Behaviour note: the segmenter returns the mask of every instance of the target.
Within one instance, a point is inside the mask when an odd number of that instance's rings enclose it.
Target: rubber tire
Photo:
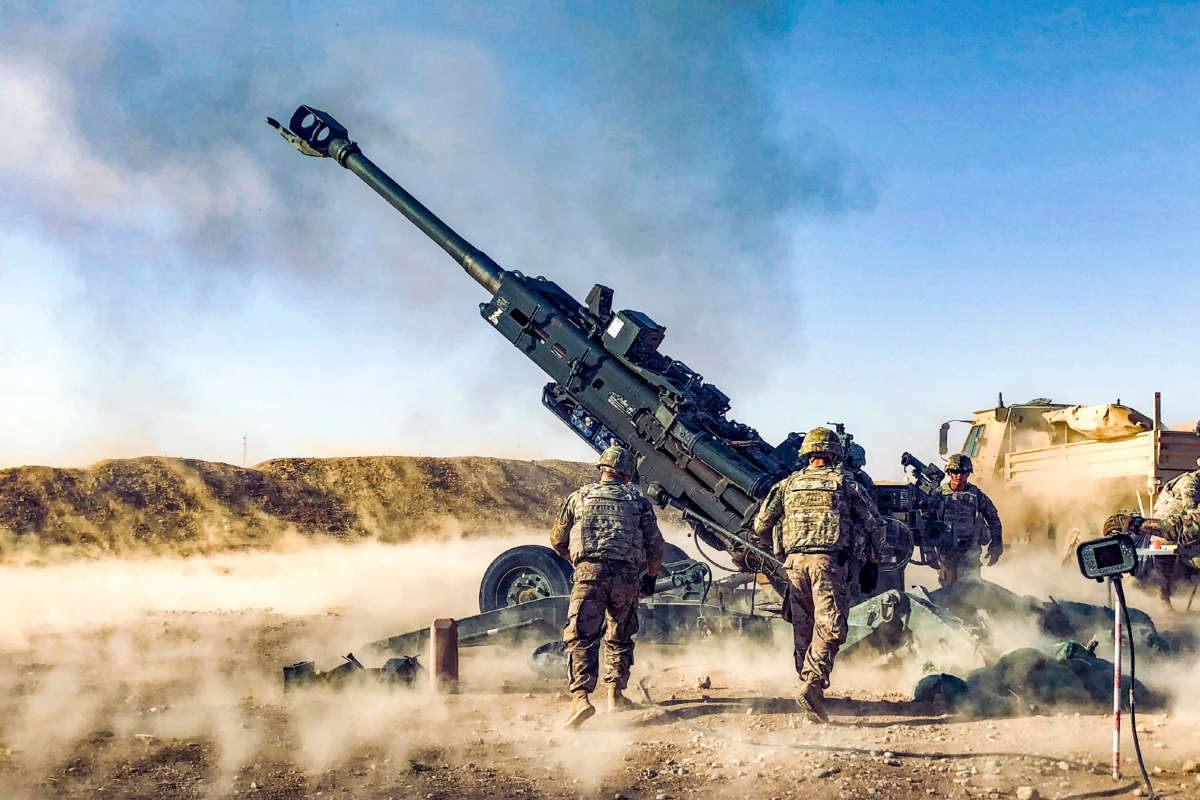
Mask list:
[[[667,564],[683,560],[692,560],[692,557],[687,554],[682,548],[664,541],[662,549],[662,563]]]
[[[914,537],[912,531],[901,521],[893,517],[887,517],[884,522],[887,526],[886,545],[890,553],[894,556],[895,560],[887,564],[880,563],[880,576],[881,586],[885,575],[889,573],[900,572],[910,563],[920,566],[926,563],[914,558]]]
[[[481,612],[492,611],[505,605],[499,594],[504,577],[518,568],[537,573],[550,584],[551,596],[570,595],[573,577],[573,566],[550,548],[542,545],[523,545],[506,550],[490,563],[482,578],[479,591],[479,607]]]

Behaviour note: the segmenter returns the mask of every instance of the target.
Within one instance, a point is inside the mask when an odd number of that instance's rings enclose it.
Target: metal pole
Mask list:
[[[1113,606],[1114,626],[1113,630],[1114,644],[1113,725],[1112,754],[1112,776],[1115,780],[1120,778],[1120,716],[1122,669],[1121,663],[1122,653],[1122,642],[1123,634],[1121,622],[1123,613],[1123,607],[1120,592],[1114,592]],[[1113,582],[1119,581],[1120,577],[1114,577],[1109,580]]]
[[[456,689],[459,676],[458,649],[459,642],[456,620],[449,618],[439,618],[434,620],[430,628],[429,644],[430,648],[430,673],[432,688],[437,692],[452,692]]]

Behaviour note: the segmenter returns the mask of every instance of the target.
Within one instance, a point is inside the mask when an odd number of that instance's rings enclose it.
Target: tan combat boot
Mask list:
[[[606,705],[609,712],[628,710],[636,707],[635,703],[624,695],[621,689],[611,683],[607,685],[607,700]]]
[[[801,687],[801,691],[796,700],[797,704],[808,720],[814,722],[826,723],[830,720],[823,701],[823,691],[816,685],[804,683]]]
[[[567,717],[560,727],[564,729],[577,727],[589,718],[595,714],[595,708],[589,701],[587,693],[582,691],[574,693]]]

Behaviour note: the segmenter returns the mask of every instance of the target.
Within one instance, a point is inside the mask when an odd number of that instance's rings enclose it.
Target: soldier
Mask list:
[[[947,467],[948,485],[941,486],[936,509],[933,513],[934,519],[942,525],[947,539],[953,540],[953,544],[938,548],[938,574],[941,587],[948,587],[962,580],[978,580],[980,575],[982,546],[987,545],[986,564],[992,567],[1003,552],[1002,525],[994,504],[981,489],[969,483],[969,477],[973,470],[971,459],[963,454],[950,455]]]
[[[775,539],[775,553],[784,560],[790,584],[783,611],[793,624],[795,664],[801,684],[797,702],[811,720],[828,721],[823,701],[836,654],[846,637],[848,605],[847,564],[853,552],[856,525],[860,525],[869,533],[865,557],[877,565],[884,546],[884,527],[869,498],[856,481],[835,462],[842,456],[842,443],[830,429],[817,428],[806,435],[800,453],[809,456],[808,466],[777,483],[769,492],[753,521],[754,532],[761,537],[769,535],[782,518],[782,526]]]
[[[865,554],[869,536],[864,528],[857,526],[855,532],[855,540],[850,561],[848,563],[847,575],[852,579],[848,586],[851,604],[870,596],[874,593],[879,583],[878,569],[866,566],[872,563],[866,560]],[[856,442],[851,442],[845,449],[845,454],[842,465],[847,474],[857,482],[876,508],[875,483],[865,470],[866,460],[865,448]],[[902,581],[897,588],[903,589]],[[859,580],[853,580],[854,576],[859,576]],[[897,583],[892,579],[891,584]]]
[[[1104,523],[1104,533],[1125,532],[1146,534],[1160,537],[1169,543],[1188,547],[1191,552],[1177,556],[1168,563],[1161,563],[1159,559],[1153,559],[1156,569],[1161,570],[1160,599],[1169,610],[1171,593],[1175,579],[1191,578],[1200,567],[1200,556],[1195,556],[1196,545],[1200,545],[1200,471],[1192,471],[1174,478],[1166,485],[1154,504],[1152,518],[1144,520],[1136,515],[1121,513],[1109,517]]]
[[[631,637],[638,631],[637,605],[639,593],[651,595],[662,560],[662,539],[652,507],[631,482],[636,472],[636,460],[626,448],[614,444],[605,450],[598,462],[601,481],[583,486],[568,497],[561,508],[550,535],[552,549],[575,565],[574,580],[563,637],[567,648],[572,702],[563,727],[575,727],[596,713],[587,696],[595,690],[598,678],[600,638],[604,634],[608,710],[620,710],[634,705],[623,694],[633,662],[634,644]]]
[[[1176,540],[1182,532],[1185,538],[1192,538],[1197,534],[1193,531],[1191,537],[1187,536],[1189,527],[1194,529],[1200,521],[1200,469],[1182,474],[1168,482],[1155,502],[1153,509],[1153,518],[1163,521],[1171,520],[1163,529]]]
[[[856,442],[852,442],[846,451],[844,466],[867,493],[871,496],[875,489],[875,483],[865,470],[866,462],[866,453],[864,448]]]

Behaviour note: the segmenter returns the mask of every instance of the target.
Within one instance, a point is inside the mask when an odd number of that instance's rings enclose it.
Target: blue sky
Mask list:
[[[932,457],[938,424],[1005,398],[1098,403],[1120,398],[1143,409],[1160,389],[1168,422],[1200,418],[1196,344],[1200,90],[1200,6],[1193,4],[678,3],[582,5],[570,12],[550,3],[181,4],[100,3],[88,11],[10,1],[0,19],[0,91],[16,152],[1,164],[0,464],[84,465],[105,458],[155,453],[239,462],[245,433],[250,463],[273,457],[417,453],[580,458],[588,452],[539,407],[541,376],[477,317],[481,293],[445,256],[342,169],[296,155],[261,122],[307,101],[336,115],[376,162],[503,265],[553,277],[579,298],[597,281],[614,287],[618,306],[641,309],[669,328],[663,350],[684,360],[733,397],[733,415],[773,440],[830,420],[845,421],[867,448],[876,475],[896,478],[902,449]]]

